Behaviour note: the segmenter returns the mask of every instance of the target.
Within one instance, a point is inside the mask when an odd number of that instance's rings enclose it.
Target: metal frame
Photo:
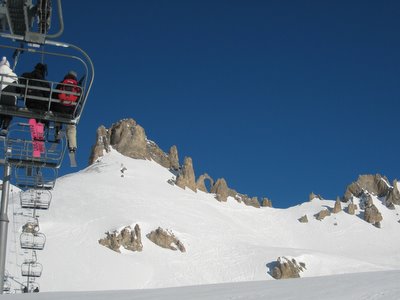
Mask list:
[[[68,54],[44,51],[33,48],[27,48],[29,49],[28,53],[33,54],[31,53],[42,55],[42,54],[59,57],[73,59],[80,62],[83,65],[86,75],[80,87],[82,90],[82,95],[76,103],[74,114],[70,117],[60,115],[44,114],[50,110],[40,112],[28,110],[24,107],[18,105],[17,108],[7,107],[1,104],[0,109],[6,114],[27,118],[33,118],[42,119],[69,124],[78,124],[83,111],[94,80],[94,68],[93,63],[88,55],[83,50],[76,46],[71,44],[61,42],[46,40],[44,44],[58,47],[61,49],[73,49],[81,54],[83,58],[73,55]],[[25,88],[25,92],[27,88],[50,92],[51,94],[48,98],[37,97],[29,95],[28,97],[34,99],[49,102],[48,108],[50,108],[50,102],[56,102],[60,102],[56,99],[51,99],[52,92],[57,91],[54,87],[60,82],[56,82],[43,80],[51,85],[51,88],[49,89],[14,83],[9,83],[9,85],[21,88]],[[13,49],[15,50],[26,51],[27,49],[19,47],[7,45],[0,45],[0,48]],[[23,99],[27,94],[3,92],[4,95],[13,95]],[[12,35],[0,33],[0,37],[11,39],[17,39],[21,37]]]
[[[20,236],[20,245],[22,249],[39,250],[43,250],[46,242],[46,236],[42,233],[37,232],[37,233],[22,232]]]
[[[52,197],[52,195],[50,191],[46,190],[28,189],[30,190],[22,191],[20,193],[20,200],[21,206],[22,208],[33,209],[48,209],[50,205]]]

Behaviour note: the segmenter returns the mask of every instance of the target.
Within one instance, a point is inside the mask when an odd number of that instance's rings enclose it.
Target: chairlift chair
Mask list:
[[[36,262],[34,263],[28,263],[24,262],[21,266],[21,276],[28,277],[40,277],[43,269],[42,264]]]
[[[58,141],[54,140],[55,130],[53,127],[52,130],[53,139],[50,137],[45,135],[43,141],[41,142],[44,150],[40,155],[40,157],[34,157],[33,153],[34,149],[33,143],[34,143],[30,137],[31,136],[29,123],[21,123],[11,124],[7,138],[2,140],[4,144],[3,148],[7,150],[4,155],[8,162],[15,166],[24,166],[32,168],[36,167],[53,168],[58,168],[61,166],[66,150],[65,144],[66,144],[65,138],[63,133]],[[46,135],[50,135],[48,130]]]
[[[20,245],[22,249],[39,250],[43,250],[45,245],[46,240],[46,236],[42,233],[36,233],[22,232],[20,236]]]
[[[41,209],[45,210],[50,208],[49,207],[51,202],[52,196],[51,192],[49,190],[31,189],[27,189],[29,190],[21,191],[20,194],[20,203],[22,208],[31,209]]]

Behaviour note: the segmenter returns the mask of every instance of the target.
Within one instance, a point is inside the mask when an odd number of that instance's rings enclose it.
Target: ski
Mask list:
[[[73,167],[77,167],[76,157],[75,156],[75,152],[69,152],[70,166]]]

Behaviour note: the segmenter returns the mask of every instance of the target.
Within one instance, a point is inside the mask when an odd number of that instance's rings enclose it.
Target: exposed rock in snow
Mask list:
[[[313,201],[311,200],[316,199],[323,200],[323,197],[321,195],[317,195],[313,192],[311,192],[309,196],[309,201]]]
[[[100,244],[112,250],[121,253],[120,248],[121,246],[126,249],[132,251],[142,251],[143,247],[141,240],[141,232],[140,228],[138,224],[136,224],[133,231],[129,225],[120,231],[122,232],[115,231],[111,232],[106,232],[106,237],[99,240]]]
[[[328,210],[330,209],[324,209],[322,210],[315,216],[317,220],[322,220],[326,217],[331,215],[330,211]]]
[[[185,157],[181,172],[178,175],[176,181],[176,185],[184,189],[187,187],[194,191],[195,192],[197,192],[195,178],[195,174],[194,172],[192,159],[189,157]]]
[[[228,187],[226,180],[223,178],[219,178],[213,186],[211,190],[211,193],[215,193],[216,195],[216,199],[221,202],[226,202],[228,197],[232,195],[232,193],[230,189]]]
[[[147,139],[144,128],[137,124],[135,120],[131,119],[124,119],[112,125],[108,130],[104,126],[100,126],[97,131],[96,144],[93,146],[89,161],[89,165],[96,161],[99,157],[103,156],[104,152],[108,153],[112,147],[120,153],[126,156],[137,159],[151,159],[155,161],[166,168],[170,168],[175,170],[179,170],[179,161],[178,152],[176,146],[172,146],[168,154],[162,151],[157,145],[157,144]]]
[[[333,209],[333,213],[335,213],[335,214],[340,212],[341,210],[342,212],[341,202],[338,196],[335,202],[335,204]]]
[[[159,246],[163,248],[174,250],[174,251],[179,249],[182,252],[186,252],[186,250],[183,244],[180,240],[176,238],[174,234],[170,232],[164,230],[160,227],[157,228],[157,229],[146,235],[149,240],[150,240]]]
[[[393,183],[393,189],[390,190],[386,198],[386,204],[388,207],[392,207],[393,210],[393,204],[400,205],[400,193],[397,180],[394,180]]]
[[[297,220],[301,223],[308,223],[308,220],[307,215],[305,215],[301,217]]]
[[[347,209],[347,213],[351,215],[354,215],[356,210],[357,210],[357,205],[351,202],[350,204],[349,202]]]
[[[265,197],[262,199],[261,206],[264,207],[272,207],[272,202],[269,198]]]
[[[368,195],[366,200],[365,205],[364,220],[370,223],[379,228],[380,228],[380,223],[383,219],[382,214],[378,211],[377,207],[373,204],[372,196]]]
[[[210,181],[210,186],[211,188],[214,184],[214,180],[206,173],[202,175],[197,179],[196,185],[198,190],[205,192],[209,192],[205,184],[205,181],[208,180]]]
[[[302,272],[305,268],[305,264],[301,262],[298,263],[294,258],[290,259],[287,258],[283,256],[284,257],[278,257],[278,258],[272,271],[272,276],[276,279],[300,278],[300,272]]]
[[[367,191],[379,197],[383,197],[388,195],[391,189],[388,179],[384,176],[379,175],[381,174],[377,174],[375,175],[360,175],[356,182],[351,183],[347,188],[344,195],[344,201],[349,201],[352,196],[359,197],[363,194],[363,191]]]

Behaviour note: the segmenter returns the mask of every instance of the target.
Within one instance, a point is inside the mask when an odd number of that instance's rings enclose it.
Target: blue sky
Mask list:
[[[205,171],[214,178],[224,177],[230,187],[248,195],[271,198],[275,207],[287,207],[307,200],[311,191],[331,199],[343,194],[346,186],[360,174],[379,173],[386,175],[392,180],[399,177],[398,149],[400,145],[398,120],[400,95],[400,1],[123,1],[113,6],[111,1],[87,1],[69,0],[64,2],[65,32],[60,40],[78,45],[89,53],[95,63],[96,77],[92,92],[78,128],[78,162],[80,168],[86,167],[98,125],[108,126],[123,118],[132,118],[145,128],[148,138],[154,140],[166,152],[171,145],[177,145],[181,161],[186,156],[192,157],[197,177]],[[74,172],[65,160],[61,173]]]

